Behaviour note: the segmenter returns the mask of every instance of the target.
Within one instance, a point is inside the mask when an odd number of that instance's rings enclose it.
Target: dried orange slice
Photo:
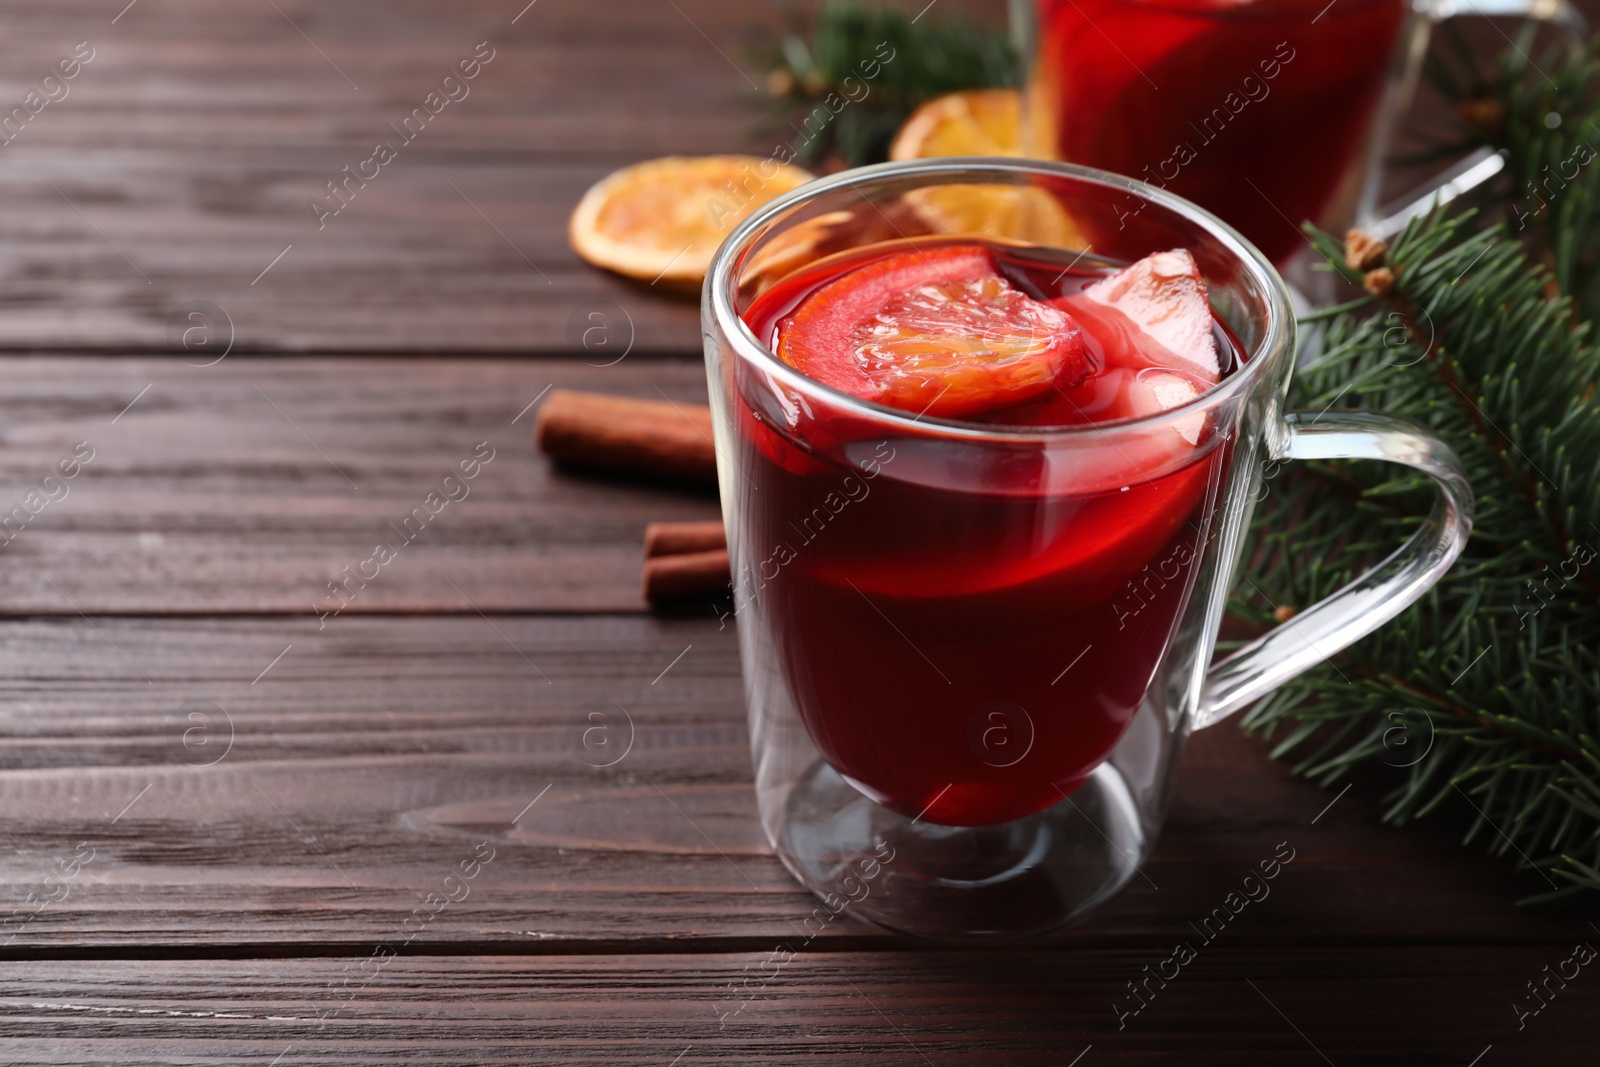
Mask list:
[[[986,156],[1021,156],[1020,95],[1013,89],[991,89],[953,93],[936,98],[922,105],[905,122],[891,144],[889,158],[895,161],[935,157],[975,155]]]
[[[1068,248],[1086,248],[1089,242],[1055,198],[1042,189],[998,184],[954,184],[922,187],[907,193],[904,199],[930,229],[941,234],[979,236]],[[1020,93],[1009,88],[952,93],[929,101],[916,110],[897,133],[890,150],[891,161],[962,155],[1022,156]]]
[[[926,186],[908,191],[902,199],[933,233],[993,238],[1070,249],[1088,248],[1088,240],[1055,198],[1043,189],[1028,186],[968,183]]]
[[[756,208],[812,179],[810,172],[769,159],[733,155],[704,157],[669,157],[638,163],[613,173],[589,189],[575,209],[569,223],[569,241],[576,252],[589,263],[634,278],[681,287],[700,283],[719,244]]]

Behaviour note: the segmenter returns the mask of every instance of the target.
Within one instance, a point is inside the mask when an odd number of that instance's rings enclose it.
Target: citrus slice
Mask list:
[[[812,179],[812,175],[802,169],[750,156],[715,156],[707,157],[669,157],[639,163],[610,174],[588,190],[575,209],[569,223],[569,241],[576,252],[589,263],[630,277],[682,287],[700,283],[718,246],[744,218],[760,206]]]
[[[894,161],[947,156],[1021,156],[1021,118],[1020,95],[1015,89],[990,89],[951,93],[926,102],[913,112],[896,135],[889,150],[889,159]]]
[[[855,268],[811,293],[779,327],[777,357],[814,379],[849,394],[905,410],[942,417],[959,417],[1002,409],[1040,395],[1062,381],[1075,384],[1090,372],[1085,345],[1076,324],[1067,313],[1030,297],[1004,278],[987,248],[968,244],[953,244],[893,253]]]
[[[999,184],[952,184],[922,187],[908,192],[903,199],[933,232],[954,235],[964,234],[1076,249],[1086,248],[1089,242],[1055,198],[1041,188]],[[952,156],[1021,156],[1020,93],[1009,88],[951,93],[919,106],[902,127],[891,144],[889,159],[898,160]]]
[[[934,232],[918,215],[899,199],[879,204],[863,202],[816,216],[776,230],[763,241],[750,256],[739,277],[742,296],[753,297],[783,278],[825,257],[895,239],[929,235]]]
[[[1043,189],[1027,186],[971,183],[926,186],[906,192],[903,199],[933,233],[993,238],[1068,249],[1088,248],[1088,240],[1055,198]]]

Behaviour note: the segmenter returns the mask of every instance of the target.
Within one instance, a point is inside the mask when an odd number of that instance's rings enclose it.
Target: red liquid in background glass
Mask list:
[[[1318,221],[1337,193],[1379,98],[1405,6],[1396,0],[1184,0],[1039,0],[1039,103],[1055,119],[1053,155],[1063,160],[1122,173],[1163,187],[1203,206],[1239,229],[1273,261],[1280,263],[1305,243],[1297,228],[1306,220]]]
[[[981,493],[912,484],[907,459],[857,416],[813,401],[797,436],[753,408],[735,391],[737,462],[750,485],[738,532],[751,601],[767,618],[779,664],[810,735],[829,764],[864,793],[901,814],[944,825],[971,826],[1006,822],[1047,808],[1071,794],[1109,754],[1141,704],[1190,592],[1229,448],[1204,435],[1195,449],[1167,428],[1181,460],[1174,470],[1146,480],[1134,466],[1152,463],[1152,453],[1123,454],[1110,442],[1094,454],[1104,476],[1089,492],[1040,490],[1041,454],[1030,451],[986,474]],[[964,422],[1057,427],[1102,419],[1116,380],[1143,367],[1124,335],[1093,320],[1067,296],[1067,308],[1087,336],[1096,373],[1078,385]],[[795,307],[822,286],[873,257],[860,257],[787,279],[759,297],[743,317],[757,337],[777,351],[777,332]],[[1046,252],[989,246],[1006,277],[1042,298],[1074,294],[1105,274],[1066,270]],[[1238,347],[1223,328],[1213,328],[1224,378],[1238,363]]]

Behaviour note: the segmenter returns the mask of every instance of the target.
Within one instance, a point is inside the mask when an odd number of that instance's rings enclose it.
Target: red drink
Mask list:
[[[931,485],[945,459],[908,438],[886,442],[843,403],[830,409],[811,400],[802,410],[749,401],[749,389],[737,405],[737,467],[753,486],[737,535],[746,566],[741,607],[766,613],[777,657],[808,731],[828,763],[863,792],[901,814],[947,825],[986,825],[1015,819],[1059,803],[1104,760],[1142,703],[1192,587],[1228,449],[1201,414],[1159,421],[1109,447],[1086,446],[1066,472],[1059,457],[1026,442],[977,475],[979,491]],[[1238,348],[1212,320],[1188,254],[1164,252],[1128,269],[1122,290],[1107,289],[1107,272],[1072,269],[1058,252],[963,243],[943,245],[890,243],[817,264],[762,294],[744,316],[756,336],[797,369],[835,388],[907,410],[982,424],[1055,427],[1157,415],[1192,398],[1235,368]],[[941,353],[964,329],[974,352]],[[1177,316],[1161,302],[1179,288],[1186,302]]]
[[[1040,135],[1055,142],[1041,147],[1062,160],[1119,172],[1166,188],[1207,208],[1238,228],[1271,259],[1281,263],[1304,242],[1296,228],[1306,220],[1319,221],[1340,193],[1381,91],[1405,5],[1398,0],[1098,0],[1039,0],[1039,63],[1032,103],[1042,110]]]

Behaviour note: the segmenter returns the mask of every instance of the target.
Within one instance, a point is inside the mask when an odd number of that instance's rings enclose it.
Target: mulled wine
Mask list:
[[[1039,111],[1039,149],[1062,160],[1118,172],[1168,189],[1220,215],[1279,264],[1305,243],[1297,228],[1306,220],[1320,221],[1338,196],[1380,97],[1393,46],[1406,8],[1400,0],[1042,0],[1038,0],[1038,51],[1032,103]]]
[[[778,663],[808,734],[828,763],[861,792],[907,817],[950,826],[990,825],[1041,811],[1071,795],[1109,754],[1145,698],[1194,585],[1228,457],[1227,433],[1189,403],[1239,368],[1241,348],[1209,308],[1205,284],[1187,251],[1161,251],[1122,269],[1069,253],[973,240],[887,242],[820,261],[764,291],[742,316],[754,335],[787,365],[843,395],[836,405],[813,396],[798,404],[753,379],[735,388],[735,467],[754,489],[735,518],[744,602],[765,615]],[[890,439],[860,415],[857,400],[1007,438],[983,471],[960,470],[961,457],[914,431]],[[1047,428],[1082,439],[1069,456],[1025,428]],[[1121,424],[1115,441],[1097,426]]]

